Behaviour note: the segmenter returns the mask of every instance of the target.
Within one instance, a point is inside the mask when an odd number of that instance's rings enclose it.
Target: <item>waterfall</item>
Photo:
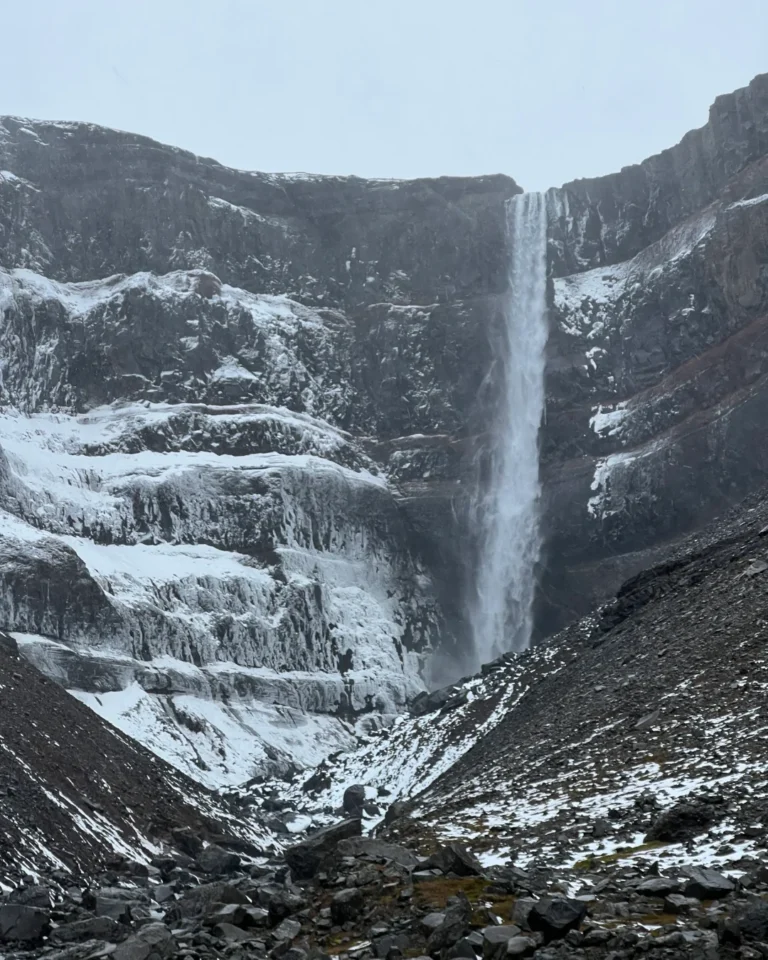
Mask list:
[[[501,393],[497,420],[493,423],[490,456],[490,472],[478,494],[476,515],[480,534],[475,603],[470,617],[476,663],[487,662],[508,651],[525,649],[531,641],[536,564],[540,548],[538,513],[540,488],[538,439],[544,404],[544,354],[547,338],[546,293],[546,207],[544,195],[529,192],[507,201],[506,220],[509,255],[509,286],[504,305],[503,329],[494,374],[501,377]]]

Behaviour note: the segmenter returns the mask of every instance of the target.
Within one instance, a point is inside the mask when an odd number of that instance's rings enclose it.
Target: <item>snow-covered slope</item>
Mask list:
[[[386,479],[349,435],[329,422],[349,401],[344,382],[325,382],[344,358],[341,348],[320,370],[322,354],[335,350],[333,324],[287,298],[260,297],[220,285],[200,272],[63,285],[21,270],[2,275],[2,392],[7,404],[0,415],[0,616],[31,660],[71,689],[100,714],[182,769],[210,785],[237,782],[261,772],[317,763],[322,756],[351,742],[354,725],[394,714],[422,687],[421,662],[439,624],[429,577],[409,543],[408,524]],[[158,376],[169,401],[134,400],[147,394],[141,327],[150,315],[162,320],[164,334],[186,333],[158,357],[169,367]]]
[[[369,801],[409,801],[399,819],[388,818],[387,836],[425,844],[459,840],[487,864],[584,869],[618,861],[657,860],[670,866],[705,863],[739,874],[749,862],[763,861],[768,810],[765,800],[767,731],[764,702],[768,664],[765,654],[768,591],[768,494],[766,490],[667,556],[666,562],[628,582],[613,602],[526,655],[510,655],[456,686],[442,707],[423,715],[399,719],[392,729],[369,736],[352,753],[328,759],[310,778],[298,778],[287,794],[296,808],[321,820],[323,811],[339,805],[348,786],[364,784]],[[669,834],[653,835],[653,825],[678,804],[685,804]],[[693,807],[700,819],[693,825],[686,819]]]

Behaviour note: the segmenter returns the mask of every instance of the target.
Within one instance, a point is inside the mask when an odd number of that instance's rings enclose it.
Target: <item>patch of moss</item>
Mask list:
[[[455,896],[462,891],[470,901],[475,901],[480,898],[488,884],[487,880],[481,877],[449,878],[437,877],[431,880],[422,881],[414,886],[414,900],[421,906],[430,906],[438,909],[445,906],[448,899]]]

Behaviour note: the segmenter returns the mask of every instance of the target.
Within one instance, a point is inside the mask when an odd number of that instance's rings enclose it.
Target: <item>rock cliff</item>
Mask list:
[[[0,120],[0,364],[3,408],[0,435],[0,617],[30,658],[108,718],[207,783],[229,782],[315,760],[402,707],[428,683],[431,652],[460,652],[467,635],[464,617],[477,547],[467,505],[479,483],[497,395],[492,364],[508,281],[504,204],[521,189],[508,176],[402,181],[247,173],[138,137],[89,125]],[[768,463],[765,443],[768,303],[768,75],[714,104],[708,124],[665,153],[606,178],[572,183],[547,193],[551,314],[542,456],[545,551],[540,569],[539,634],[550,632],[611,594],[620,582],[760,483]]]
[[[0,610],[28,656],[109,719],[209,785],[311,763],[353,741],[355,729],[400,711],[424,687],[430,651],[461,639],[463,566],[452,520],[473,422],[482,418],[476,390],[489,365],[488,317],[505,286],[504,201],[520,189],[507,177],[409,182],[246,174],[137,137],[87,126],[4,119],[0,128],[0,289],[2,356]]]
[[[551,194],[550,251],[553,276],[546,421],[543,442],[546,523],[549,545],[541,618],[543,630],[584,612],[665,551],[670,542],[724,511],[762,483],[768,463],[765,436],[768,395],[768,79],[764,74],[743,90],[716,100],[706,126],[687,135],[678,146],[614,176],[569,184]]]

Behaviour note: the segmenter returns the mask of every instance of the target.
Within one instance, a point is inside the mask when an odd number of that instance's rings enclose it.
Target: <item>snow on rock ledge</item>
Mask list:
[[[350,746],[357,728],[400,711],[422,687],[421,664],[440,626],[431,586],[394,493],[350,435],[332,424],[347,403],[347,389],[332,367],[334,333],[320,316],[284,298],[260,297],[209,283],[200,294],[201,273],[119,278],[85,284],[57,284],[21,270],[0,280],[3,397],[8,404],[0,418],[0,619],[25,639],[26,655],[106,718],[209,786],[237,782],[260,773],[316,763],[331,750]],[[157,341],[173,322],[184,327],[180,356]],[[163,327],[147,346],[136,328],[160,312]],[[95,376],[89,350],[100,351],[105,377]]]

